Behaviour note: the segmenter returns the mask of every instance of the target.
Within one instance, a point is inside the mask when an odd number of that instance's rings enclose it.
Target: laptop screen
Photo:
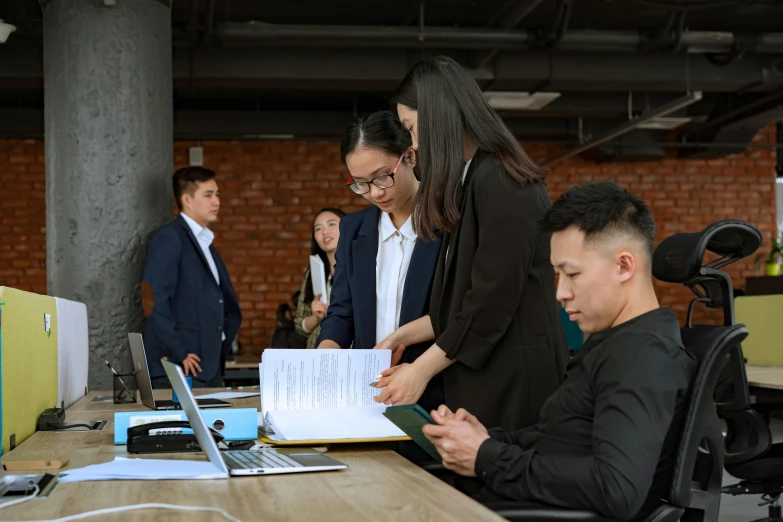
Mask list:
[[[187,384],[184,374],[180,366],[164,360],[162,362],[165,371],[177,396],[200,446],[207,456],[209,461],[222,471],[228,475],[229,471],[221,455],[217,444],[213,438],[207,425],[200,413],[194,397],[190,388]]]

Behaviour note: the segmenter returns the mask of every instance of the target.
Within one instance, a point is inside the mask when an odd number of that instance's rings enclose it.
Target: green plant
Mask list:
[[[774,237],[773,236],[771,250],[767,262],[769,264],[779,264],[783,259],[783,239]]]

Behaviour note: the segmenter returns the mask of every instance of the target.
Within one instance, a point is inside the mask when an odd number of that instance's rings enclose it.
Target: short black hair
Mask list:
[[[216,175],[214,171],[203,167],[192,166],[182,168],[176,171],[172,178],[173,191],[176,203],[180,211],[182,210],[182,195],[186,192],[192,196],[195,191],[198,183],[208,181],[215,178]]]
[[[571,188],[560,196],[540,221],[542,230],[551,233],[563,231],[572,226],[585,233],[585,242],[609,234],[620,232],[629,234],[644,242],[652,256],[656,231],[654,220],[648,206],[638,197],[615,183],[605,182],[601,183],[589,183]]]

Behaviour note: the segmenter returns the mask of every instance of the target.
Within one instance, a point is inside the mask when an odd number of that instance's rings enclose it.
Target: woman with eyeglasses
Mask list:
[[[535,424],[544,401],[558,388],[566,371],[567,349],[559,314],[553,268],[550,263],[550,237],[539,229],[538,222],[551,205],[544,181],[544,171],[529,158],[495,111],[489,106],[472,76],[451,58],[439,57],[418,62],[408,74],[394,95],[401,122],[410,130],[417,145],[421,182],[412,219],[418,236],[428,238],[437,227],[444,235],[430,301],[429,316],[401,327],[376,347],[399,350],[428,341],[431,347],[413,362],[388,369],[376,386],[385,389],[375,400],[396,405],[415,403],[431,379],[442,374],[446,405],[453,411],[463,408],[475,415],[482,424],[512,430]]]
[[[413,172],[415,157],[410,133],[391,112],[383,111],[356,120],[348,127],[341,144],[341,156],[351,175],[348,188],[371,203],[370,208],[345,216],[340,222],[340,240],[337,247],[335,273],[327,315],[322,321],[318,348],[372,348],[398,328],[427,314],[430,290],[441,242],[439,234],[433,232],[431,240],[425,241],[417,237],[412,216],[414,201],[420,185]],[[435,408],[443,402],[442,386],[439,378],[430,381],[416,400],[427,409]],[[408,346],[405,351],[393,354],[393,364],[413,362],[430,344]]]

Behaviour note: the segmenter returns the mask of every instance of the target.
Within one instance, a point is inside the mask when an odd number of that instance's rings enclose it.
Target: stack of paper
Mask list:
[[[376,380],[379,373],[390,366],[391,354],[390,350],[340,349],[300,350],[268,349],[263,352],[263,364],[260,368],[262,387],[262,410],[259,416],[259,428],[269,440],[294,442],[299,441],[341,441],[407,439],[405,434],[383,415],[386,405],[376,403],[374,398],[382,391],[369,385]]]
[[[324,264],[321,258],[315,255],[310,255],[310,274],[314,296],[321,294],[320,300],[325,304],[328,304],[328,297],[326,273]]]
[[[269,423],[273,431],[268,437],[272,440],[284,441],[305,440],[321,440],[326,441],[356,439],[370,439],[400,437],[406,437],[405,433],[387,419],[383,414],[387,406],[379,405],[353,408],[342,408],[322,410],[310,410],[305,412],[300,410],[291,410],[271,411],[267,413]]]
[[[143,459],[130,459],[117,456],[114,461],[84,467],[66,471],[60,474],[58,481],[67,482],[117,480],[142,480],[215,479],[228,478],[228,474],[220,470],[210,462],[181,460]]]

